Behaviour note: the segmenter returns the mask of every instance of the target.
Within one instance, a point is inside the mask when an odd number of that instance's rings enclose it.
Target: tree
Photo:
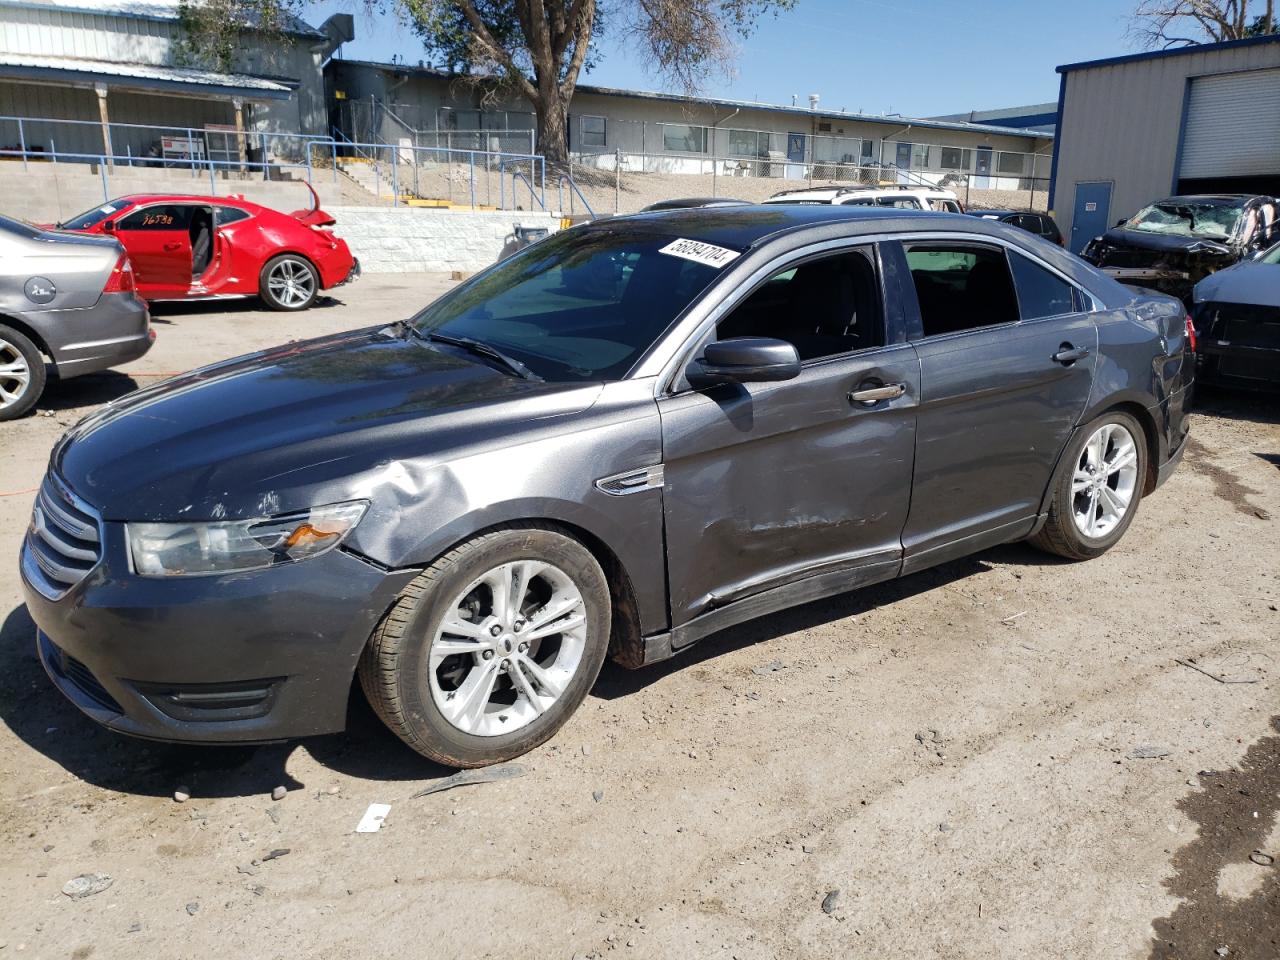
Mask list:
[[[430,54],[449,69],[469,78],[491,97],[515,93],[533,105],[540,151],[553,163],[568,162],[568,110],[582,68],[592,63],[597,50],[592,46],[605,23],[643,57],[656,75],[691,93],[711,75],[727,68],[734,52],[734,37],[748,38],[762,14],[792,8],[798,0],[401,0]]]
[[[1145,47],[1158,48],[1242,39],[1246,37],[1269,35],[1278,32],[1274,0],[1140,0],[1132,17],[1130,35]]]

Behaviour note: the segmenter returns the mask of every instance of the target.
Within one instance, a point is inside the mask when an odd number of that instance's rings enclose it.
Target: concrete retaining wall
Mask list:
[[[345,239],[367,273],[432,271],[456,271],[473,272],[487,267],[496,260],[516,223],[529,227],[545,227],[554,233],[560,221],[548,213],[519,211],[473,212],[400,207],[388,208],[334,206],[325,209],[337,219],[335,233]]]

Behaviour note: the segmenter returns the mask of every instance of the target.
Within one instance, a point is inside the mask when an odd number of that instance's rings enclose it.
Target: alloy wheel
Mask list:
[[[1129,511],[1138,482],[1138,454],[1136,440],[1124,425],[1109,422],[1101,426],[1087,441],[1076,464],[1072,480],[1072,515],[1077,529],[1083,536],[1093,539],[1105,537],[1119,525]]]
[[[311,269],[305,264],[293,259],[283,259],[272,267],[267,278],[267,286],[273,298],[283,306],[293,308],[299,307],[308,302],[314,293],[315,279]]]
[[[582,661],[586,645],[587,616],[582,593],[566,573],[549,563],[522,559],[493,568],[467,586],[448,607],[429,650],[429,686],[435,706],[452,726],[474,736],[495,736],[510,733],[530,724],[554,705],[572,681]]]
[[[26,359],[17,346],[0,338],[0,408],[12,406],[23,399],[30,385],[31,379],[31,372]]]

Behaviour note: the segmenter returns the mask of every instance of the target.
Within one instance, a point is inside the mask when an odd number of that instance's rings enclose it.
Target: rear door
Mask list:
[[[940,239],[888,245],[904,259],[916,292],[912,338],[921,362],[921,392],[917,420],[917,445],[911,509],[903,534],[905,573],[1029,532],[1062,450],[1085,407],[1091,385],[1097,346],[1097,331],[1082,292],[1043,263],[995,244]]]
[[[185,296],[192,283],[192,252],[190,236],[190,209],[187,205],[169,203],[144,206],[134,210],[116,222],[115,233],[130,256],[139,290],[144,296],[159,297]]]

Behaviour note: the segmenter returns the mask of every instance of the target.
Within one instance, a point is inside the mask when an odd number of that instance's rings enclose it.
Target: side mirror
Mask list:
[[[104,220],[102,226],[102,230],[105,232],[110,233],[115,231],[115,225],[114,221],[108,220]]]
[[[1121,218],[1115,223],[1114,228],[1118,228],[1124,226],[1127,222],[1127,218]]]
[[[695,386],[729,382],[743,383],[752,382],[771,382],[791,380],[800,374],[801,365],[797,350],[791,343],[771,338],[742,337],[712,342],[706,346],[703,357],[692,362],[688,372],[689,379]]]

